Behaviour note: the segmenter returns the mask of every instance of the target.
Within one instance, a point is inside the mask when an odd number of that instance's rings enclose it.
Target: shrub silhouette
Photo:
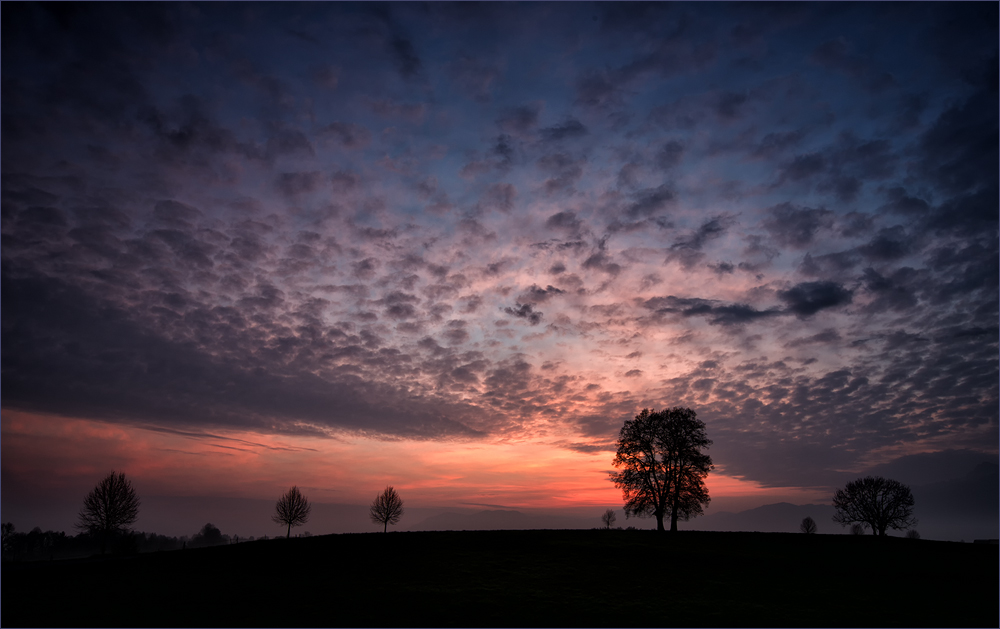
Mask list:
[[[850,531],[850,535],[858,536],[865,535],[865,526],[860,523],[856,523],[851,526]]]
[[[800,525],[800,529],[802,533],[809,534],[814,534],[817,530],[817,526],[815,522],[812,518],[807,516],[807,517],[803,519]]]
[[[911,539],[920,539],[920,535],[918,531],[914,529],[909,529],[906,534],[906,538]]]
[[[221,530],[210,523],[206,523],[199,532],[194,535],[191,539],[191,546],[196,547],[211,546],[223,544],[227,542],[226,536],[222,534]]]

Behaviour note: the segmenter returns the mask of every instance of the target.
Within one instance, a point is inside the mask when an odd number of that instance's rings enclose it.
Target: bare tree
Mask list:
[[[385,490],[375,498],[370,507],[370,516],[373,523],[383,523],[385,533],[387,529],[388,524],[396,524],[400,519],[403,514],[403,502],[392,486],[387,486]]]
[[[800,525],[800,529],[802,533],[809,534],[814,534],[817,530],[817,526],[815,522],[812,518],[807,516],[807,517],[803,519]]]
[[[850,529],[850,534],[854,536],[860,536],[864,535],[866,530],[864,525],[860,523],[854,523]]]
[[[843,525],[858,523],[870,527],[874,535],[885,536],[887,527],[899,530],[914,527],[918,522],[913,516],[914,499],[909,488],[898,481],[875,476],[868,476],[848,483],[844,489],[836,491],[833,502],[836,512],[832,520]]]
[[[613,465],[623,471],[610,473],[610,480],[623,491],[625,517],[632,515],[643,517],[652,515],[656,518],[658,530],[664,530],[663,518],[670,516],[670,531],[676,531],[678,519],[685,520],[703,513],[703,505],[707,505],[710,499],[704,480],[713,466],[710,456],[700,451],[713,443],[707,437],[704,424],[692,409],[678,407],[659,411],[645,409],[632,420],[626,421],[620,432]]]
[[[113,535],[125,532],[137,520],[140,501],[132,485],[123,472],[116,473],[112,471],[85,497],[84,506],[79,515],[77,528],[99,538],[102,554],[105,552],[108,539]]]
[[[13,551],[13,541],[15,530],[14,524],[10,522],[7,522],[0,525],[0,530],[2,530],[2,545],[0,549],[5,556],[8,551]]]
[[[276,504],[276,512],[272,519],[275,523],[287,525],[286,538],[290,538],[290,530],[292,526],[298,526],[307,523],[311,509],[311,505],[305,497],[297,488],[297,486],[294,486],[283,495],[279,499]]]
[[[916,529],[909,529],[906,534],[906,538],[918,540],[921,537],[919,533]]]
[[[605,529],[610,529],[616,521],[616,515],[614,509],[607,509],[601,517],[602,522],[605,524]]]

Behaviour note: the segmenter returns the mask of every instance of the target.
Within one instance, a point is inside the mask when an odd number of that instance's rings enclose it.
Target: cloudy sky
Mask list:
[[[414,506],[491,504],[522,508],[620,506],[622,496],[607,480],[619,428],[644,407],[691,406],[706,423],[716,469],[707,482],[715,500],[829,502],[833,488],[863,472],[919,459],[930,481],[966,473],[954,461],[996,460],[998,445],[998,19],[996,3],[665,4],[171,3],[54,5],[5,3],[2,10],[2,469],[4,509],[32,525],[29,505],[57,505],[69,528],[84,493],[110,469],[126,470],[143,496],[274,498],[293,483],[318,502],[365,503],[390,483]]]

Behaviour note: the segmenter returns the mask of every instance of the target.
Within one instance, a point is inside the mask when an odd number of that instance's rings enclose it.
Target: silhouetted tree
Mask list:
[[[373,523],[383,523],[384,527],[386,533],[388,524],[396,524],[400,519],[403,514],[403,502],[392,486],[387,486],[385,490],[375,498],[370,507],[370,516]]]
[[[850,531],[851,535],[857,536],[861,536],[865,534],[865,526],[860,523],[856,523],[851,526]]]
[[[616,521],[616,516],[615,511],[611,509],[607,509],[601,517],[602,522],[605,524],[605,529],[610,529]]]
[[[664,530],[663,517],[670,515],[670,531],[677,531],[677,520],[686,520],[703,513],[703,506],[711,501],[703,480],[713,467],[711,458],[700,450],[713,444],[706,435],[704,422],[697,419],[694,410],[676,407],[668,410],[656,411],[645,409],[632,420],[626,421],[620,432],[613,466],[623,468],[621,472],[611,472],[610,476],[616,487],[622,489],[625,502],[624,510],[627,518],[631,515],[643,517],[652,515],[657,519],[657,530]]]
[[[286,538],[290,538],[290,530],[292,526],[298,526],[307,523],[311,509],[311,505],[302,493],[297,489],[297,486],[293,486],[276,503],[276,513],[272,518],[275,523],[287,525]]]
[[[222,544],[226,542],[226,538],[219,529],[210,523],[206,523],[199,532],[194,535],[191,540],[192,547],[205,546],[212,546]]]
[[[116,473],[112,471],[86,496],[83,508],[80,513],[77,528],[99,538],[102,555],[105,551],[108,539],[112,536],[127,531],[128,527],[136,521],[140,504],[139,499],[131,483],[122,472]]]
[[[2,545],[0,545],[0,551],[5,555],[13,550],[13,539],[15,528],[14,524],[10,522],[0,524],[0,531],[2,531]]]
[[[911,539],[920,539],[921,536],[920,536],[919,532],[915,529],[909,529],[906,534],[906,538]]]
[[[833,520],[844,525],[855,523],[860,523],[871,528],[874,535],[885,536],[887,528],[900,529],[912,528],[918,522],[913,516],[914,499],[908,487],[897,481],[875,476],[868,476],[848,483],[844,488],[836,492],[832,503],[836,510]]]
[[[802,533],[809,534],[814,534],[817,530],[817,526],[815,522],[811,517],[807,516],[807,517],[803,519],[800,525],[800,529]]]

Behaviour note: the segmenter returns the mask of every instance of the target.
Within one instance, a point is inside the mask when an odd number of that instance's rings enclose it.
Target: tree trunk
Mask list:
[[[657,531],[664,531],[663,514],[655,511],[654,515],[657,521]]]
[[[388,532],[387,531],[387,519],[384,523],[384,533]]]
[[[671,515],[671,524],[670,531],[675,532],[678,530],[677,525],[678,519],[678,515],[676,510],[674,510]]]
[[[290,524],[289,522],[286,535],[286,539],[289,539],[290,537]]]

